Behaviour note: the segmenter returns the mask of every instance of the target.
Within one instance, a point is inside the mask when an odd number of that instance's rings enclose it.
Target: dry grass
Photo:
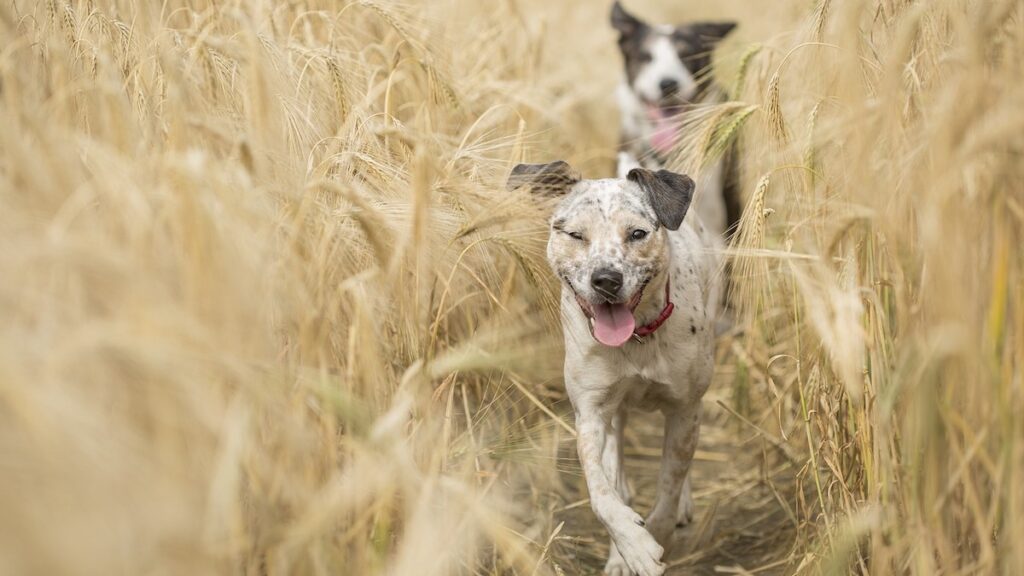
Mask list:
[[[619,70],[603,4],[533,0],[398,2],[325,0],[263,1],[0,0],[0,565],[10,574],[554,574],[568,565],[554,508],[577,464],[564,456],[573,436],[560,381],[554,286],[543,259],[545,206],[501,186],[515,161],[564,158],[589,176],[611,173],[617,129],[611,92]],[[720,51],[720,80],[735,101],[694,117],[682,161],[701,167],[739,138],[747,211],[732,251],[740,328],[721,355],[737,426],[763,440],[766,462],[784,454],[794,485],[774,494],[800,527],[799,544],[777,568],[803,573],[1024,574],[1024,401],[1024,80],[1024,7],[1015,0],[781,2],[768,14],[748,18],[749,3],[634,4],[656,19],[741,16],[741,33]]]

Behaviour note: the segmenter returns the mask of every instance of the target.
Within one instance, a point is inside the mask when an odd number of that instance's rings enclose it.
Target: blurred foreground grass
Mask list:
[[[592,176],[610,174],[618,129],[612,93],[620,68],[604,5],[587,2],[256,1],[1,0],[0,19],[0,562],[12,574],[344,574],[556,573],[565,562],[547,544],[557,529],[543,500],[577,464],[557,457],[572,435],[561,385],[555,286],[544,264],[545,207],[501,185],[514,162],[563,158]],[[677,168],[693,171],[728,138],[739,137],[747,211],[732,250],[740,334],[724,343],[726,372],[734,374],[731,409],[757,426],[763,444],[786,452],[798,466],[791,506],[801,534],[787,571],[888,574],[1024,573],[1024,454],[1022,226],[1024,222],[1024,6],[1013,0],[875,0],[704,4],[637,2],[633,8],[652,19],[739,18],[741,32],[719,51],[719,80],[737,103],[697,114]]]

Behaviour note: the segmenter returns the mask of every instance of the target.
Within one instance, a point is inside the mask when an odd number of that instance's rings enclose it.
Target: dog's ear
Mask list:
[[[713,45],[722,40],[737,27],[737,23],[733,21],[725,21],[721,22],[697,22],[690,25],[691,29],[695,32],[702,42],[709,45]]]
[[[628,180],[637,184],[646,194],[661,224],[670,230],[677,230],[681,225],[691,203],[695,187],[694,181],[688,176],[665,170],[660,170],[656,172],[641,168],[634,168],[627,175]]]
[[[616,0],[612,6],[611,19],[612,26],[620,33],[623,38],[631,36],[645,26],[644,22],[634,16],[626,11],[619,0]]]
[[[548,164],[520,164],[514,167],[507,181],[507,188],[512,191],[525,186],[530,186],[533,192],[551,196],[555,196],[565,194],[581,179],[578,173],[573,170],[569,164],[564,161],[556,161]]]

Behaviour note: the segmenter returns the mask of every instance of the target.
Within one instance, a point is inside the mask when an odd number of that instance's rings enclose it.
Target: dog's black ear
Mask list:
[[[627,179],[639,185],[646,194],[660,222],[670,230],[677,230],[681,225],[691,203],[695,187],[694,181],[688,176],[665,170],[660,170],[656,172],[641,168],[634,168],[627,174]]]
[[[551,196],[561,195],[567,193],[571,187],[580,181],[580,176],[564,161],[557,161],[547,164],[520,164],[514,167],[507,181],[507,188],[512,191],[525,186],[530,186],[533,192]]]
[[[620,1],[616,0],[612,6],[611,19],[612,26],[624,37],[630,37],[645,26],[644,22],[627,12],[623,7]]]
[[[736,28],[738,24],[733,21],[724,21],[722,22],[699,22],[691,24],[691,28],[703,42],[710,45],[718,42],[723,39]]]

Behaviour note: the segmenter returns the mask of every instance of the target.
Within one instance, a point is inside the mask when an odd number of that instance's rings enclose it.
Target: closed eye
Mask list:
[[[566,232],[571,238],[582,241],[584,238],[583,234],[580,232],[571,231],[573,232]]]
[[[647,63],[651,62],[653,58],[651,53],[648,51],[643,51],[639,53],[638,58],[641,63]]]

